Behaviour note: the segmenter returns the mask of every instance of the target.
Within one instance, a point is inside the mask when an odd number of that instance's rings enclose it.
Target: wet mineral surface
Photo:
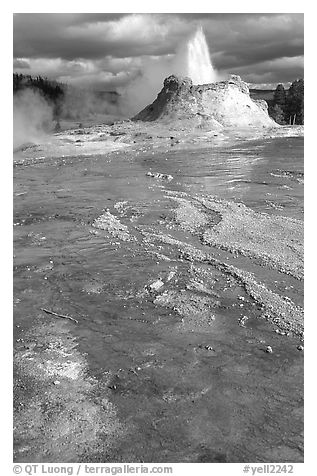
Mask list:
[[[81,142],[71,143],[72,132],[64,139],[63,146],[56,142],[19,151],[14,160],[14,315],[15,378],[14,401],[15,461],[19,462],[303,462],[303,138],[288,134],[271,137],[239,137],[175,143],[175,137],[120,139],[118,147],[102,141],[103,131],[81,134]]]

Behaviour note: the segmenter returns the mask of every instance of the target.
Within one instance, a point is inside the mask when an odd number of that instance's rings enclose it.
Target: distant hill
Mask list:
[[[95,91],[94,93],[95,97],[99,98],[100,100],[104,100],[112,104],[117,104],[120,96],[118,92],[114,91]]]
[[[250,97],[254,100],[264,100],[267,102],[269,115],[271,116],[271,112],[272,108],[274,105],[274,91],[276,90],[262,89],[250,89]]]
[[[251,98],[254,99],[260,99],[268,101],[266,102],[273,100],[274,90],[262,89],[249,89]]]
[[[269,108],[273,106],[274,102],[274,94],[275,90],[267,89],[249,89],[251,98],[255,100],[260,99],[265,100],[268,104]],[[285,93],[287,94],[288,90],[289,89],[285,89]]]

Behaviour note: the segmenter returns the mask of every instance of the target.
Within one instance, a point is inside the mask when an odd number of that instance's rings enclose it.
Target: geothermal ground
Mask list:
[[[160,125],[125,122],[111,126],[98,126],[68,131],[47,138],[42,144],[25,146],[15,153],[14,168],[15,450],[16,462],[303,462],[303,140],[301,127],[207,132]]]

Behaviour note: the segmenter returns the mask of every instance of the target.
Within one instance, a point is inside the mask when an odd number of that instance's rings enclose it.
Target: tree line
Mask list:
[[[40,93],[53,107],[54,118],[58,118],[61,110],[61,106],[66,89],[66,85],[57,82],[40,76],[33,77],[28,75],[13,73],[13,93],[15,94],[28,88]]]
[[[295,125],[299,125],[304,124],[304,79],[298,79],[293,82],[287,92],[282,84],[278,84],[274,92],[272,100],[268,101],[269,105],[269,114],[276,122],[282,125],[288,124]]]

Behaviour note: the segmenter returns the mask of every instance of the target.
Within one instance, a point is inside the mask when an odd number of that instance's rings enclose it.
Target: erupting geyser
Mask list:
[[[177,68],[176,74],[188,77],[192,80],[194,85],[201,84],[206,84],[214,82],[217,80],[217,76],[211,62],[207,41],[201,26],[190,39],[180,49],[177,54],[176,62]]]

